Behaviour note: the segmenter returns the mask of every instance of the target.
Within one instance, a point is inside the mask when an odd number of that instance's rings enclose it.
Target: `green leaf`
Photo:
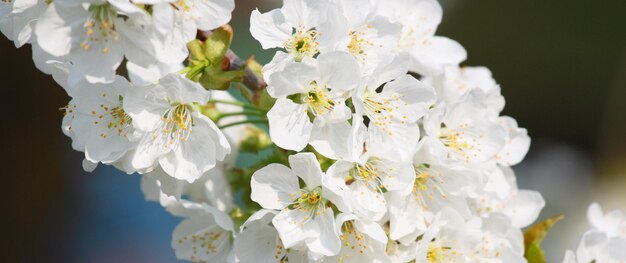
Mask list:
[[[230,82],[241,82],[242,78],[245,73],[242,71],[224,71],[210,67],[206,67],[203,73],[198,80],[201,85],[207,89],[212,90],[227,90],[230,86]]]
[[[525,253],[525,257],[529,263],[546,263],[544,252],[541,247],[541,244],[548,232],[553,226],[557,222],[564,218],[562,215],[560,216],[556,216],[549,218],[530,227],[524,234]]]
[[[204,42],[204,54],[210,63],[211,67],[216,68],[221,68],[222,66],[223,59],[227,52],[230,48],[232,42],[233,34],[232,28],[229,26],[223,26],[212,31],[212,32]]]
[[[261,89],[263,90],[257,91],[255,92],[255,96],[253,97],[253,101],[252,103],[259,108],[265,110],[270,110],[273,106],[275,103],[276,99],[270,96],[266,89]]]
[[[199,40],[195,39],[187,43],[187,47],[189,51],[190,55],[189,56],[189,61],[190,65],[194,66],[201,65],[205,64],[205,62],[209,60],[207,58],[204,54],[204,49],[203,45],[205,45]]]
[[[245,74],[242,69],[236,70],[229,70],[230,65],[230,61],[225,57],[231,45],[233,34],[232,29],[228,24],[212,31],[204,41],[198,39],[191,41],[186,45],[190,52],[189,59],[189,64],[186,77],[203,85],[206,89],[213,90],[225,90],[229,88],[231,82],[241,82],[242,78]]]

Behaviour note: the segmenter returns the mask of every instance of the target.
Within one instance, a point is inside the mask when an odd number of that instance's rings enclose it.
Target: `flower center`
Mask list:
[[[374,43],[367,39],[368,31],[372,29],[372,25],[367,25],[364,29],[360,30],[352,31],[349,34],[350,41],[347,46],[347,50],[352,56],[356,58],[362,63],[366,63],[368,57],[367,53],[367,49],[375,47]],[[382,45],[378,46],[382,48]]]
[[[305,57],[311,57],[320,51],[318,50],[319,44],[316,39],[318,35],[318,31],[313,28],[308,30],[300,29],[296,30],[290,39],[283,44],[288,53],[294,56],[296,61],[301,61]]]
[[[292,193],[292,204],[288,205],[288,209],[293,210],[297,210],[303,212],[307,214],[303,218],[302,224],[310,219],[320,215],[325,211],[327,199],[323,198],[321,192],[322,192],[321,185],[311,190],[307,189],[300,189],[297,195]]]
[[[307,211],[311,210],[315,210],[324,205],[322,200],[321,193],[321,187],[318,187],[312,190],[302,189],[299,190],[299,196],[296,197],[290,207],[290,209],[297,209]]]
[[[409,49],[413,47],[417,44],[417,39],[415,35],[415,29],[410,27],[404,27],[401,33],[400,39],[399,41],[399,45],[398,45],[400,49]]]
[[[175,104],[174,107],[170,108],[163,116],[159,122],[157,127],[153,133],[152,140],[156,143],[165,148],[173,148],[178,146],[180,142],[186,142],[192,131],[193,124],[192,107],[184,104]]]
[[[183,243],[190,242],[192,246],[192,253],[191,260],[194,261],[205,259],[208,255],[214,254],[221,251],[223,246],[228,244],[230,236],[225,230],[220,228],[217,226],[213,226],[201,232],[193,234],[189,236],[185,236],[178,240],[178,243],[182,245]]]
[[[427,253],[427,259],[429,263],[437,263],[448,262],[452,261],[448,258],[448,256],[456,254],[456,252],[451,250],[453,248],[441,245],[434,241],[429,244],[429,247]]]
[[[335,103],[329,96],[327,89],[323,87],[319,87],[315,81],[313,81],[310,86],[310,90],[303,98],[303,103],[308,104],[309,108],[313,115],[318,116],[326,114],[334,109]]]
[[[94,119],[93,124],[97,126],[106,127],[99,136],[105,139],[110,137],[112,135],[122,136],[126,136],[128,132],[132,126],[132,120],[130,116],[126,114],[122,107],[123,99],[120,95],[119,100],[119,104],[111,105],[100,104],[96,109],[89,112]],[[101,96],[105,98],[110,95],[104,92]]]
[[[399,107],[402,102],[399,96],[395,94],[386,96],[382,96],[378,93],[368,91],[364,97],[364,110],[366,114],[370,119],[371,123],[379,127],[390,136],[393,135],[388,126],[393,124],[395,122],[402,124],[406,123],[407,116],[397,116],[396,112],[399,112]]]
[[[132,120],[130,116],[126,114],[121,105],[110,109],[104,105],[100,105],[101,108],[107,112],[110,118],[106,126],[110,129],[115,130],[118,136],[125,136],[129,127],[131,126]],[[101,114],[98,118],[102,118]]]
[[[429,209],[428,205],[426,201],[429,200],[433,200],[436,194],[446,198],[446,194],[443,190],[441,186],[444,182],[443,178],[435,171],[430,169],[430,165],[426,164],[422,164],[418,165],[414,165],[414,169],[416,177],[414,182],[412,194],[416,202],[425,210]]]
[[[109,3],[100,5],[90,5],[88,10],[91,14],[84,25],[85,29],[85,39],[79,44],[83,49],[88,50],[95,44],[99,43],[103,44],[101,51],[106,54],[110,52],[110,43],[119,39],[119,35],[115,28],[114,20],[117,16],[116,12]]]
[[[364,164],[355,164],[355,166],[350,172],[347,182],[350,184],[356,182],[363,184],[367,187],[372,189],[380,193],[383,193],[383,181],[382,177],[387,173],[387,169],[381,169],[379,168],[380,164],[379,159],[375,158],[371,158]],[[394,169],[388,169],[390,172]]]
[[[458,131],[450,130],[445,129],[439,137],[442,142],[445,146],[454,150],[460,151],[461,150],[466,149],[470,146],[469,145],[464,139],[463,141],[462,134],[464,133]]]
[[[349,33],[349,35],[351,40],[348,45],[347,47],[349,52],[354,56],[360,55],[364,53],[363,46],[367,43],[365,39],[362,37],[366,34],[363,32],[357,31],[353,31]]]
[[[343,259],[348,260],[350,256],[350,252],[354,252],[356,253],[363,254],[367,248],[367,246],[364,241],[364,236],[359,232],[355,228],[352,221],[347,221],[343,223],[341,228],[342,232],[340,239],[345,247],[342,252],[339,262],[342,262]]]
[[[467,138],[465,133],[463,129],[469,126],[466,124],[462,124],[459,129],[454,130],[446,128],[444,124],[442,124],[441,132],[439,138],[439,139],[446,147],[455,152],[459,154],[463,158],[468,161],[476,155],[469,152],[475,150],[479,151],[481,150],[476,148],[480,146],[476,139],[471,140]]]
[[[181,10],[184,12],[189,12],[191,9],[190,5],[184,0],[176,0],[176,1],[172,3],[172,5],[175,9],[180,11]]]

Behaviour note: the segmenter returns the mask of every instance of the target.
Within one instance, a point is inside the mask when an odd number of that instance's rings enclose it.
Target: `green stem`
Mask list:
[[[196,76],[202,72],[206,66],[204,65],[197,65],[193,67],[192,67],[190,71],[186,74],[187,78],[195,81],[197,80],[194,80]]]
[[[239,106],[244,108],[245,109],[255,111],[262,113],[266,113],[267,112],[263,110],[248,104],[241,102],[234,101],[216,100],[210,100],[206,103],[216,103],[234,105]]]
[[[257,111],[241,111],[243,112],[238,112],[224,113],[220,114],[217,118],[217,120],[219,120],[225,117],[236,116],[242,116],[240,115],[249,116],[256,116],[265,117],[266,115],[265,113]]]
[[[176,74],[185,74],[189,72],[190,70],[191,72],[192,67],[188,66],[189,67],[186,67],[176,72]]]
[[[190,65],[176,72],[178,74],[185,74],[187,78],[193,80],[193,78],[204,70],[207,66],[206,62],[202,64],[192,65]]]
[[[266,120],[244,120],[246,121],[241,121],[219,126],[220,129],[224,129],[230,127],[245,124],[266,124],[269,122]]]

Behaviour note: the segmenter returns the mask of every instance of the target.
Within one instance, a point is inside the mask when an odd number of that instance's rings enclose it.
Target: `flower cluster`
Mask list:
[[[533,222],[544,205],[542,197],[534,191],[518,190],[511,166],[521,161],[528,149],[530,141],[525,129],[518,127],[514,119],[499,115],[504,105],[499,86],[485,67],[459,67],[467,54],[456,41],[433,35],[441,19],[441,8],[436,1],[421,0],[417,1],[284,1],[282,8],[263,13],[254,10],[251,19],[251,32],[264,48],[281,48],[263,71],[268,92],[277,101],[268,113],[270,138],[279,147],[297,152],[312,151],[333,163],[323,172],[315,154],[303,152],[289,156],[289,165],[270,164],[252,175],[251,198],[264,209],[245,223],[242,234],[264,232],[256,241],[235,242],[236,256],[245,263],[256,257],[311,261],[388,262],[477,262],[481,261],[524,262],[522,228]],[[272,236],[274,246],[248,254],[249,244],[261,244],[265,235]]]
[[[488,68],[459,66],[467,56],[462,46],[449,38],[434,35],[443,13],[437,0],[284,0],[283,7],[263,13],[255,9],[251,15],[250,31],[265,49],[279,48],[270,63],[262,67],[251,58],[243,62],[229,49],[233,31],[226,25],[234,8],[234,0],[11,0],[0,2],[0,30],[19,47],[30,42],[36,67],[55,78],[72,99],[63,109],[62,131],[72,139],[72,148],[85,153],[84,168],[91,172],[98,164],[111,165],[125,172],[141,174],[145,198],[159,203],[169,212],[184,219],[173,232],[172,245],[178,258],[198,262],[525,262],[522,228],[534,222],[545,203],[538,192],[518,189],[512,166],[523,160],[531,140],[513,118],[499,115],[505,105],[500,89]],[[594,223],[595,230],[586,236],[604,235],[603,247],[612,245],[614,233]],[[252,164],[241,164],[240,155],[254,153],[258,160]],[[578,262],[588,262],[586,254],[579,249]],[[595,221],[605,220],[594,211]]]
[[[626,217],[621,211],[615,210],[608,213],[604,214],[601,208],[598,204],[594,203],[589,207],[587,215],[591,229],[584,234],[576,252],[571,251],[567,251],[563,263],[601,262],[626,262],[626,251],[623,249],[626,248]]]

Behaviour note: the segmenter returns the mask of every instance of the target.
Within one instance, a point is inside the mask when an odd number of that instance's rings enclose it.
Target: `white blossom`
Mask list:
[[[395,57],[383,62],[357,91],[351,96],[357,114],[366,117],[368,121],[368,141],[399,152],[401,156],[411,156],[415,151],[420,134],[420,130],[417,123],[420,118],[424,116],[435,102],[435,93],[433,88],[428,86],[411,76],[407,74],[406,60],[399,57]]]
[[[237,258],[240,262],[258,262],[262,263],[277,262],[309,262],[309,257],[305,248],[291,249],[286,249],[281,240],[276,229],[272,226],[272,220],[278,212],[273,210],[262,209],[250,216],[246,222],[241,227],[241,232],[235,238],[234,245]]]
[[[333,52],[320,55],[311,65],[293,62],[289,63],[286,69],[271,76],[272,83],[268,88],[269,94],[278,99],[267,115],[269,120],[271,138],[279,147],[291,150],[301,150],[310,143],[319,150],[327,155],[332,155],[327,145],[320,145],[326,141],[340,142],[342,133],[349,133],[350,126],[347,121],[351,116],[350,109],[345,105],[345,101],[349,96],[349,92],[357,88],[359,84],[360,74],[359,68],[355,60],[348,54],[344,52]]]
[[[202,62],[201,55],[189,57],[187,44],[205,34],[230,22],[235,0],[7,0],[0,2],[0,31],[18,47],[30,43],[36,68],[49,75],[72,97],[63,110],[62,132],[71,138],[74,150],[84,152],[83,169],[91,172],[100,164],[111,165],[124,172],[141,174],[141,188],[147,200],[157,202],[173,215],[185,218],[174,230],[171,244],[178,259],[200,262],[525,262],[522,229],[534,223],[546,202],[538,192],[518,188],[512,166],[521,162],[529,149],[530,138],[513,117],[500,116],[506,102],[489,68],[460,66],[468,54],[458,42],[435,34],[442,18],[442,9],[437,0],[283,0],[282,7],[263,13],[255,9],[250,16],[250,32],[264,49],[277,49],[269,63],[261,67],[252,57],[244,61],[229,50],[228,56],[217,58],[209,52],[230,49],[229,42],[204,42],[200,51],[211,57]],[[576,252],[568,251],[563,263],[626,262],[626,224],[622,212],[614,211],[606,214],[594,203],[588,213],[591,229],[585,233]],[[224,90],[213,90],[209,80],[237,76]],[[255,162],[247,165],[241,157],[254,156]]]
[[[152,18],[154,25],[153,29],[151,33],[152,42],[155,46],[156,56],[160,62],[169,64],[176,63],[181,63],[188,55],[186,44],[195,38],[198,30],[209,31],[225,24],[231,19],[231,13],[234,8],[234,0],[181,0],[177,1],[155,0],[139,0],[138,3],[152,3]]]
[[[46,1],[40,0],[7,0],[0,3],[0,31],[9,39],[13,41],[16,47],[20,47],[32,41],[32,34],[35,24],[44,12],[47,6]]]
[[[110,164],[116,162],[134,148],[140,134],[133,126],[133,121],[130,115],[126,113],[123,107],[123,99],[132,87],[123,77],[118,76],[114,82],[109,84],[91,84],[85,81],[79,83],[77,88],[71,94],[73,98],[68,105],[64,107],[63,131],[72,139],[73,149],[85,152],[85,157],[89,162]]]
[[[567,251],[563,263],[603,262],[626,262],[626,252],[624,249],[626,246],[626,218],[621,211],[615,210],[605,214],[597,203],[594,203],[589,206],[587,217],[591,227],[583,236],[581,241],[576,251]]]
[[[322,36],[318,30],[325,21],[328,15],[334,15],[335,13],[328,13],[330,2],[329,0],[285,0],[281,9],[275,9],[265,13],[261,13],[257,10],[254,10],[251,15],[250,31],[253,37],[260,42],[263,48],[267,49],[280,47],[287,51],[288,56],[284,59],[300,61],[304,58],[312,57],[318,53],[321,47],[320,44]],[[330,10],[336,10],[336,7]]]
[[[477,262],[472,252],[480,244],[483,234],[481,228],[482,221],[478,218],[473,218],[466,220],[453,210],[445,209],[440,211],[421,239],[419,240],[416,255],[416,262],[432,263],[447,262]]]
[[[415,175],[415,179],[411,187],[407,189],[410,193],[396,191],[388,193],[390,226],[390,237],[395,240],[414,240],[417,236],[422,235],[437,213],[445,208],[452,209],[465,218],[469,217],[471,213],[466,199],[480,187],[479,183],[480,177],[476,172],[464,167],[450,166],[441,160],[429,154],[427,147],[422,145],[414,157],[412,163]]]
[[[437,155],[443,160],[453,163],[463,163],[466,165],[478,165],[489,162],[494,162],[497,154],[504,148],[506,131],[492,118],[488,109],[481,99],[480,94],[474,93],[469,93],[462,101],[449,105],[442,103],[431,109],[424,119],[424,130],[426,131],[425,142],[432,150],[432,154]]]
[[[514,173],[510,167],[502,166],[498,166],[491,169],[486,169],[482,174],[484,185],[476,191],[470,201],[470,207],[474,210],[474,214],[485,217],[494,212],[498,212],[508,216],[512,221],[513,226],[521,228],[528,226],[537,219],[540,211],[545,206],[545,202],[540,193],[530,190],[522,190],[518,189]]]
[[[203,89],[200,85],[175,74],[170,74],[161,79],[158,83],[136,88],[129,92],[124,102],[124,109],[133,119],[133,126],[145,133],[138,145],[131,164],[137,169],[148,169],[160,165],[166,173],[177,179],[193,182],[206,172],[215,166],[217,161],[223,160],[230,151],[230,146],[225,136],[211,120],[197,111],[195,103],[206,103],[210,97],[210,92]]]
[[[339,214],[337,217],[337,225],[342,243],[341,251],[335,256],[326,258],[323,262],[389,262],[389,259],[385,256],[385,251],[388,240],[383,229],[378,223],[370,221],[358,219],[354,214]]]
[[[314,155],[310,153],[300,153],[289,157],[290,168],[280,164],[271,164],[257,171],[253,174],[251,182],[252,192],[251,196],[252,200],[258,203],[264,208],[268,209],[281,210],[273,219],[272,223],[277,230],[285,248],[291,248],[304,243],[309,250],[323,255],[330,256],[337,254],[340,248],[340,242],[333,211],[326,203],[331,199],[336,200],[334,196],[325,189],[321,183],[323,175],[318,162]],[[299,187],[299,180],[304,181],[304,187]]]
[[[377,6],[373,1],[342,0],[336,1],[336,5],[341,15],[329,16],[327,23],[323,24],[322,29],[324,33],[335,35],[333,43],[322,47],[322,53],[324,48],[328,48],[332,50],[339,50],[347,52],[356,58],[365,74],[370,74],[376,67],[379,63],[392,54],[398,53],[398,43],[400,39],[402,27],[399,23],[392,23],[388,17],[376,14]]]
[[[130,61],[145,66],[149,66],[155,62],[155,51],[146,33],[146,27],[152,26],[145,23],[148,15],[146,11],[126,0],[95,1],[86,3],[69,0],[53,2],[37,22],[34,32],[39,46],[46,52],[55,57],[64,57],[75,66],[71,68],[70,75],[76,75],[72,79],[85,79],[91,82],[110,82],[114,80],[115,72],[125,56]]]
[[[457,42],[446,37],[435,36],[435,32],[442,18],[442,9],[437,0],[378,0],[378,7],[377,12],[383,16],[390,17],[392,22],[398,23],[402,25],[402,29],[400,38],[398,48],[408,53],[411,58],[410,70],[420,74],[429,76],[438,74],[442,72],[444,67],[448,65],[457,65],[466,59],[467,54],[464,48]]]
[[[233,247],[233,238],[234,226],[232,221],[228,215],[207,204],[190,202],[183,200],[170,200],[170,202],[163,204],[172,214],[186,218],[174,229],[171,244],[174,249],[177,258],[197,262],[235,262]]]

